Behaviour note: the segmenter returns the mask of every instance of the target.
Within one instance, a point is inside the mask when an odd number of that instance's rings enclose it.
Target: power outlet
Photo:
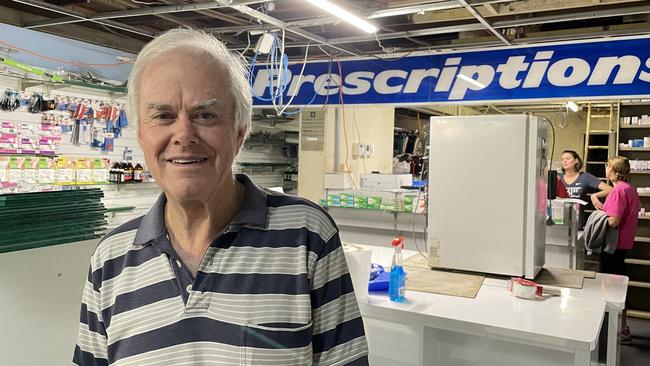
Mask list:
[[[374,150],[375,146],[371,144],[366,144],[365,147],[365,158],[371,158],[374,154]]]
[[[357,143],[353,143],[352,148],[352,158],[355,159],[359,159],[364,158],[364,157],[366,153],[366,146],[365,144]]]

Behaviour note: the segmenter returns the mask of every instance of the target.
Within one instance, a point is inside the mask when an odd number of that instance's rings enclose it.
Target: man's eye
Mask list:
[[[196,119],[203,120],[211,120],[217,118],[216,114],[215,114],[211,112],[200,112],[196,114],[195,114],[194,118]]]
[[[172,114],[168,113],[161,113],[153,116],[153,119],[158,120],[169,120],[173,118]]]

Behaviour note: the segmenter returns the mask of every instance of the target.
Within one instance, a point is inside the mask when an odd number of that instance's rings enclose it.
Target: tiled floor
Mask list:
[[[621,345],[621,366],[646,366],[650,365],[650,320],[632,319],[628,319],[628,324],[630,328],[633,339],[631,345]]]

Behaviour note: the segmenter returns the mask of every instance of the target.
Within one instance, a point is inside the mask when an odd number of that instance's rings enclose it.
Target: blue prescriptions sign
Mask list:
[[[301,63],[289,66],[289,71],[283,78],[286,82],[283,98],[285,103],[294,95],[292,106],[332,104],[339,104],[339,87],[341,87],[345,104],[402,104],[436,102],[519,100],[578,97],[621,97],[650,95],[650,38],[636,38],[632,39],[576,43],[449,53],[407,57],[390,61],[374,59],[340,61],[341,75],[338,62],[308,62],[301,77]],[[256,105],[273,104],[268,100],[270,81],[277,79],[266,66],[258,66],[252,72],[251,84]]]

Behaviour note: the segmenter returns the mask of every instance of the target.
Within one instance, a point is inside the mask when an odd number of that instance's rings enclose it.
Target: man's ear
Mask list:
[[[245,128],[241,128],[238,130],[237,141],[237,153],[238,155],[243,146],[243,144],[245,140],[246,129]]]

